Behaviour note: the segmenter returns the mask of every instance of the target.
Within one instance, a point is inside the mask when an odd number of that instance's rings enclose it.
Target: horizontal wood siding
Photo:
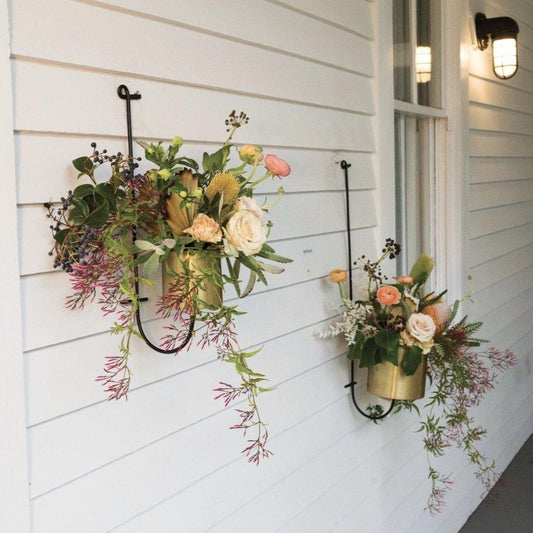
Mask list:
[[[254,531],[287,533],[336,531],[419,532],[456,530],[477,504],[480,487],[473,482],[462,456],[454,452],[443,461],[458,482],[445,514],[433,520],[423,510],[428,489],[425,459],[415,419],[404,413],[376,426],[356,414],[344,385],[349,380],[343,340],[319,340],[316,335],[336,314],[337,289],[326,279],[329,270],[348,265],[342,158],[351,163],[351,234],[355,253],[375,254],[382,228],[393,224],[380,202],[380,187],[393,187],[392,176],[380,175],[380,162],[391,154],[379,154],[379,99],[377,18],[381,4],[364,0],[182,0],[50,0],[46,2],[19,0],[11,3],[12,55],[17,198],[32,532],[42,533]],[[224,118],[233,109],[243,109],[252,119],[237,135],[237,143],[255,143],[291,162],[292,174],[282,182],[287,194],[273,212],[275,249],[295,259],[282,276],[273,276],[242,302],[229,289],[224,299],[248,312],[236,321],[243,348],[264,346],[253,367],[267,374],[276,390],[260,397],[263,416],[268,422],[274,456],[255,469],[239,453],[243,436],[227,429],[235,422],[235,409],[216,402],[212,390],[221,381],[233,381],[233,369],[220,363],[214,350],[193,348],[175,357],[158,355],[134,340],[133,384],[128,400],[110,403],[94,379],[100,373],[104,357],[116,351],[116,340],[107,333],[112,323],[94,305],[79,313],[63,308],[70,286],[66,274],[53,270],[48,254],[52,241],[42,202],[55,202],[75,184],[76,174],[68,161],[87,152],[92,141],[114,153],[126,149],[124,103],[115,94],[121,82],[143,95],[133,106],[134,136],[145,141],[183,136],[187,153],[197,158],[224,140]],[[469,268],[474,277],[475,317],[485,320],[487,333],[498,345],[511,347],[520,358],[520,367],[506,376],[480,409],[479,418],[490,430],[481,450],[496,456],[503,468],[530,432],[533,421],[531,408],[533,257],[533,40],[526,30],[520,34],[520,72],[510,81],[499,81],[491,74],[489,54],[472,52],[469,85],[470,198],[467,224]],[[472,9],[516,17],[520,24],[533,25],[532,5],[523,0],[471,2]],[[164,325],[149,302],[143,309],[149,336],[158,340]],[[262,184],[261,198],[273,198],[280,181]],[[356,393],[366,400],[363,386]]]
[[[342,340],[320,341],[315,335],[335,314],[336,289],[326,279],[330,269],[347,265],[343,172],[338,163],[344,158],[351,163],[352,240],[356,251],[375,252],[378,227],[374,55],[373,4],[361,0],[336,2],[244,0],[179,2],[51,0],[46,3],[20,0],[11,4],[14,116],[21,285],[23,313],[32,526],[33,532],[164,531],[176,522],[180,531],[202,531],[226,519],[237,522],[249,516],[249,502],[267,493],[270,505],[306,472],[333,480],[341,464],[333,468],[333,449],[344,450],[346,467],[368,447],[385,435],[388,443],[404,430],[399,422],[380,435],[353,414],[344,385],[348,377]],[[116,340],[107,333],[113,321],[102,317],[95,305],[76,313],[63,308],[70,286],[66,274],[54,271],[47,251],[53,246],[42,203],[57,201],[77,180],[69,161],[87,152],[92,141],[114,153],[126,149],[124,104],[115,94],[121,82],[143,95],[133,106],[134,136],[145,141],[183,136],[188,154],[199,157],[225,139],[223,120],[231,109],[244,109],[252,119],[236,141],[256,143],[290,162],[293,174],[282,182],[287,193],[275,211],[272,238],[278,251],[295,259],[285,272],[239,303],[231,290],[224,299],[249,312],[237,321],[242,346],[265,346],[255,365],[269,376],[277,391],[260,397],[265,419],[269,421],[275,456],[256,470],[241,457],[242,436],[227,429],[235,422],[235,411],[214,401],[212,389],[221,381],[232,381],[232,368],[219,362],[214,350],[193,348],[177,357],[161,357],[136,340],[131,364],[135,379],[128,400],[110,404],[94,379],[101,371],[104,356],[114,353]],[[300,501],[287,500],[277,524],[293,518],[330,486],[325,482],[304,492]],[[164,326],[149,302],[143,309],[149,334],[157,340]],[[280,182],[265,183],[259,194],[272,199]]]
[[[508,16],[515,18],[519,25],[519,70],[511,80],[500,80],[493,74],[491,49],[484,52],[474,49],[470,53],[469,100],[470,179],[467,223],[469,270],[473,277],[473,303],[470,310],[471,316],[484,322],[481,334],[499,348],[511,348],[519,358],[519,365],[501,379],[501,383],[491,395],[500,399],[500,406],[491,412],[491,398],[481,406],[480,415],[485,418],[489,434],[482,447],[497,459],[497,467],[502,471],[533,430],[533,410],[531,406],[531,391],[533,387],[533,327],[531,299],[533,295],[533,41],[531,31],[533,24],[533,4],[522,0],[472,0],[470,4],[472,15],[481,10],[487,17]],[[479,503],[477,484],[463,482],[450,499],[450,514],[443,519],[439,531],[456,531]],[[416,525],[423,528],[428,524],[426,519]]]

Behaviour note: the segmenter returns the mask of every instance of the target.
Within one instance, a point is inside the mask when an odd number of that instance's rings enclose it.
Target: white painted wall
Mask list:
[[[390,145],[392,98],[386,60],[380,63],[379,44],[390,42],[388,0],[374,3],[363,0],[204,0],[186,1],[108,0],[14,0],[10,5],[18,214],[32,531],[41,533],[209,531],[454,531],[477,504],[480,490],[465,471],[443,517],[432,519],[422,512],[427,494],[426,465],[414,417],[397,415],[378,427],[355,414],[346,391],[347,367],[342,342],[316,340],[313,335],[334,313],[327,303],[335,301],[335,292],[325,279],[330,269],[346,265],[342,171],[334,162],[344,158],[352,163],[352,232],[355,251],[373,252],[392,224],[385,191],[393,184]],[[242,344],[265,346],[255,365],[268,374],[277,390],[261,397],[265,419],[269,420],[274,456],[256,469],[240,457],[241,436],[226,429],[235,420],[233,408],[223,409],[213,398],[212,388],[232,374],[211,351],[192,350],[177,357],[160,357],[138,343],[133,360],[134,386],[127,402],[109,403],[93,378],[100,373],[104,356],[113,353],[116,341],[107,334],[110,323],[95,309],[73,314],[62,307],[69,288],[66,275],[52,270],[47,252],[51,244],[41,203],[58,197],[75,182],[68,161],[86,152],[92,140],[112,151],[125,149],[124,103],[115,94],[121,82],[142,93],[142,100],[133,104],[134,135],[143,139],[182,137],[195,156],[224,139],[223,120],[231,109],[244,109],[252,119],[236,140],[259,144],[289,161],[294,171],[284,184],[287,192],[274,214],[276,250],[295,259],[285,274],[239,304],[250,313],[239,322]],[[519,104],[509,87],[533,87],[525,69],[512,82],[495,83],[489,74],[471,76],[471,121],[479,111],[496,114],[492,122],[501,133],[471,131],[471,229],[471,251],[478,245],[477,263],[470,262],[483,308],[509,317],[493,336],[517,350],[524,362],[487,401],[479,417],[493,431],[485,447],[500,458],[503,467],[531,430],[531,414],[526,405],[532,379],[525,375],[531,332],[527,303],[532,277],[530,207],[521,200],[531,189],[530,141],[527,116],[493,107],[498,99],[531,110],[532,104]],[[509,182],[489,181],[481,167],[494,153]],[[498,270],[508,251],[516,255],[511,276]],[[458,472],[465,464],[455,454],[445,465]],[[523,31],[522,66],[527,58],[529,37]],[[530,3],[513,0],[532,21]],[[482,107],[474,102],[480,92],[488,99]],[[478,80],[493,92],[476,91]],[[150,324],[154,337],[159,326],[157,319]],[[517,296],[521,307],[505,304]],[[278,184],[265,186],[264,193],[272,193]]]

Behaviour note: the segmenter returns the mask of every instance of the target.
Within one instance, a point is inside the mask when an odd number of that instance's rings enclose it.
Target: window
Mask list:
[[[394,123],[396,200],[396,238],[403,246],[402,260],[397,263],[398,275],[407,273],[409,267],[421,253],[425,252],[436,258],[436,273],[433,280],[438,278],[438,239],[442,233],[441,222],[437,217],[438,208],[437,201],[438,181],[444,173],[444,153],[446,142],[445,114],[441,108],[442,102],[441,79],[441,4],[439,0],[393,0],[394,83],[395,111]]]

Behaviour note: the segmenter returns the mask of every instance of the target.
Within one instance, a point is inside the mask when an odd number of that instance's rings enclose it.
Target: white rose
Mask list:
[[[263,213],[262,209],[258,206],[256,202],[253,198],[245,197],[239,197],[235,204],[235,210],[247,210],[251,212],[259,218],[263,220]]]
[[[420,313],[413,313],[409,318],[406,326],[409,333],[421,343],[426,343],[432,340],[436,330],[435,324],[433,320],[430,316]]]
[[[257,254],[261,249],[266,239],[266,226],[263,220],[247,209],[242,209],[235,212],[229,219],[225,228],[226,239],[228,243],[247,256]]]

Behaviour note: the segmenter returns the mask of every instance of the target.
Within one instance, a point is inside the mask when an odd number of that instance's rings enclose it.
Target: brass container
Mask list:
[[[202,270],[206,271],[216,269],[220,272],[220,258],[215,262],[209,260],[202,256],[189,254],[188,251],[180,254],[173,253],[169,255],[166,261],[169,269],[179,274],[183,274],[185,269],[182,263],[186,264],[188,269],[199,276],[203,278]],[[216,286],[211,283],[205,277],[202,281],[196,288],[196,294],[197,298],[210,305],[215,307],[219,307],[223,304],[222,291],[222,287]],[[163,269],[163,289],[166,294],[173,278],[167,272],[167,268]]]
[[[371,393],[386,399],[413,400],[424,397],[427,365],[427,356],[423,355],[420,363],[415,373],[410,376],[406,375],[401,366],[402,361],[406,356],[408,352],[408,348],[404,347],[399,347],[398,358],[400,365],[396,366],[387,361],[374,365],[369,369],[367,381],[367,390]]]

